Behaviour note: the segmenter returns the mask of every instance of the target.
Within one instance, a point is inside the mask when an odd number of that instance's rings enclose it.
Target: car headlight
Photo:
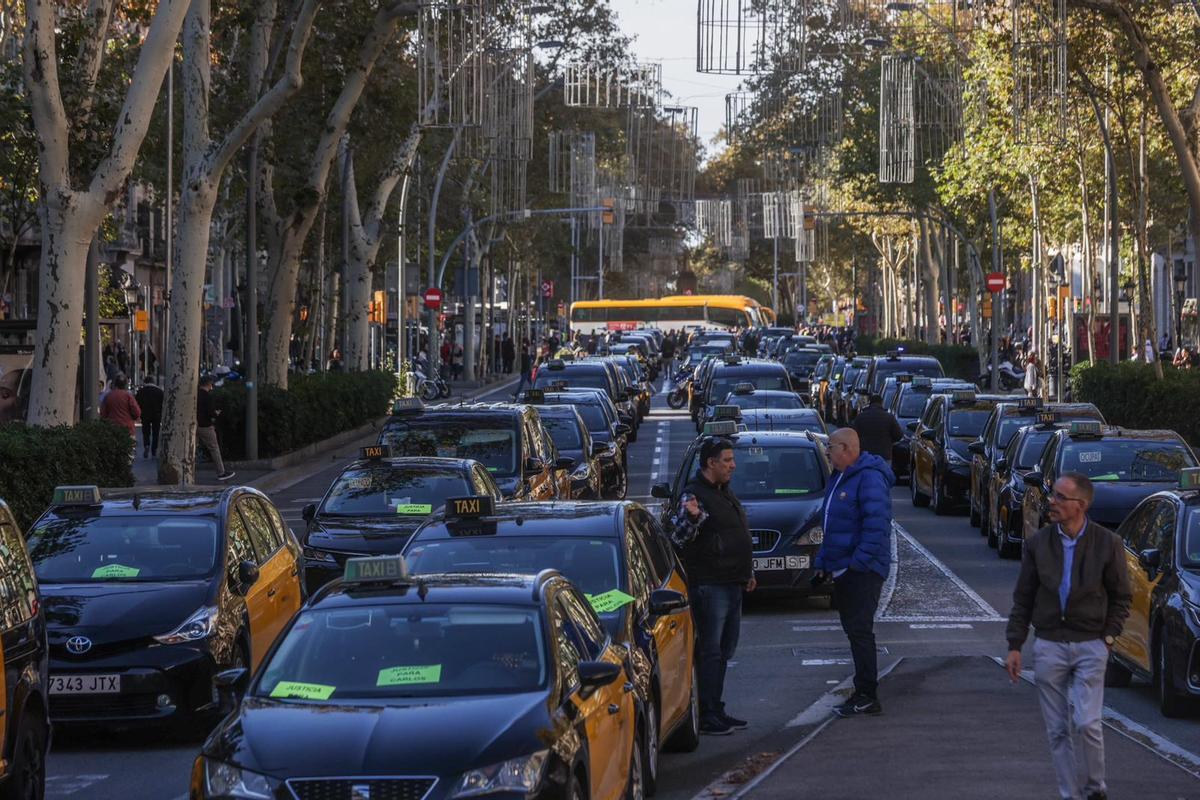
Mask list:
[[[1188,598],[1184,597],[1182,604],[1193,626],[1200,628],[1200,606],[1190,601]]]
[[[261,774],[253,772],[222,762],[205,758],[204,767],[205,797],[221,797],[242,798],[246,800],[272,800],[278,781]]]
[[[575,467],[570,476],[572,480],[585,480],[589,477],[590,471],[590,465],[587,461]]]
[[[215,632],[219,612],[216,606],[201,608],[171,632],[153,637],[158,642],[164,644],[175,644],[199,641],[207,638]]]
[[[820,545],[823,541],[823,530],[822,526],[818,524],[813,526],[798,536],[796,540],[796,544],[801,545]]]
[[[337,564],[336,558],[330,553],[317,549],[311,547],[305,546],[302,551],[303,559],[307,562],[314,562],[321,566],[328,566],[336,568]]]
[[[494,793],[509,792],[532,793],[540,782],[549,751],[543,750],[526,757],[517,758],[486,767],[470,770],[464,774],[449,797],[454,798],[475,797]]]
[[[953,450],[946,450],[947,459],[947,463],[953,466],[969,466],[969,461],[961,456]]]

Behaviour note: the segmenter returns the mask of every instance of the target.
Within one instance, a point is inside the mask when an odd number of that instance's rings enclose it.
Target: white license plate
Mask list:
[[[118,673],[110,675],[53,675],[49,677],[50,683],[50,694],[100,694],[121,693],[121,677]]]
[[[786,559],[783,557],[766,557],[762,558],[753,558],[753,569],[756,571],[765,571],[786,569]]]

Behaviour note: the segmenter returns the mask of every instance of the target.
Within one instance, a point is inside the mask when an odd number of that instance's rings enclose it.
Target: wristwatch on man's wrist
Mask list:
[[[1110,635],[1105,635],[1103,638],[1106,645],[1112,647],[1115,643],[1115,638]]]

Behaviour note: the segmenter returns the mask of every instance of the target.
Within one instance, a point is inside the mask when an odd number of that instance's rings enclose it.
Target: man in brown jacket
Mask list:
[[[1109,651],[1129,612],[1131,593],[1122,541],[1112,531],[1089,521],[1086,514],[1094,496],[1091,480],[1079,473],[1066,472],[1055,483],[1049,501],[1049,524],[1027,540],[1006,633],[1009,649],[1006,665],[1011,680],[1019,681],[1022,661],[1021,652],[1031,623],[1037,632],[1033,649],[1035,678],[1061,797],[1065,800],[1106,800],[1102,715],[1104,680]]]

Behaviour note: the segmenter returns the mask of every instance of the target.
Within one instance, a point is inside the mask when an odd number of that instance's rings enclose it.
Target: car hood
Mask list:
[[[209,603],[210,583],[206,580],[165,583],[123,584],[108,583],[68,584],[42,583],[40,589],[42,606],[45,610],[48,638],[51,645],[60,644],[72,636],[81,635],[90,638],[96,646],[168,633],[177,627],[195,612]]]
[[[395,554],[400,552],[416,530],[429,517],[421,516],[398,515],[384,519],[379,518],[346,520],[327,518],[321,520],[306,537],[305,546],[328,551],[376,555]]]
[[[544,691],[532,693],[479,697],[398,701],[390,705],[365,705],[345,706],[275,701],[263,698],[250,698],[210,736],[204,750],[206,756],[281,778],[380,774],[453,777],[464,770],[496,763],[543,749],[552,723]]]
[[[785,538],[803,530],[819,514],[825,495],[821,494],[798,496],[783,496],[779,499],[763,499],[743,500],[742,504],[746,512],[749,527],[753,529],[779,530]]]
[[[1094,499],[1088,511],[1088,516],[1100,524],[1115,530],[1124,520],[1137,504],[1150,495],[1163,490],[1173,488],[1176,484],[1172,482],[1129,482],[1109,483],[1101,481],[1093,481]]]

